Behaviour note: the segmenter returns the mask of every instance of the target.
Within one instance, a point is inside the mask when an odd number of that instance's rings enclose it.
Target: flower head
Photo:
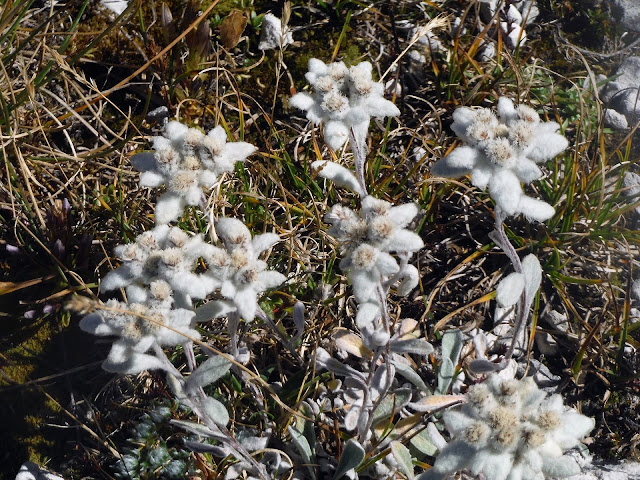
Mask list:
[[[566,149],[568,145],[567,139],[558,133],[559,125],[554,122],[542,122],[538,114],[530,107],[523,105],[516,107],[510,99],[501,96],[498,103],[497,116],[490,110],[485,108],[473,110],[465,107],[458,108],[453,115],[452,131],[467,144],[454,149],[451,153],[434,164],[431,174],[449,177],[454,177],[470,174],[472,185],[482,189],[488,189],[490,195],[501,209],[508,215],[522,214],[535,220],[544,221],[555,213],[551,205],[524,194],[521,185],[541,178],[542,172],[537,164],[551,159]]]
[[[217,126],[206,135],[197,128],[190,128],[176,121],[168,122],[163,136],[154,137],[153,142],[154,153],[143,153],[132,156],[132,165],[141,172],[140,181],[141,186],[154,187],[165,185],[167,190],[158,200],[155,213],[157,224],[166,224],[176,219],[187,205],[198,205],[202,201],[202,188],[210,188],[217,180],[219,175],[225,172],[232,172],[236,162],[243,161],[257,149],[246,142],[227,142],[227,134],[221,126]]]
[[[560,395],[546,396],[530,377],[523,380],[504,380],[494,373],[484,384],[472,386],[467,395],[468,402],[457,408],[445,412],[443,419],[454,440],[445,447],[437,458],[434,467],[418,478],[422,480],[440,479],[459,470],[468,469],[475,477],[481,473],[489,480],[498,480],[530,478],[543,480],[548,477],[565,477],[579,473],[579,467],[573,458],[563,456],[563,451],[578,445],[583,437],[592,430],[594,423],[592,419],[564,406]]]
[[[348,69],[342,61],[327,64],[317,59],[310,59],[309,68],[306,78],[315,91],[311,94],[303,92],[295,94],[290,100],[291,105],[305,111],[307,118],[315,124],[323,123],[325,140],[332,149],[337,150],[345,144],[351,130],[363,140],[366,135],[371,117],[380,118],[399,115],[399,110],[393,103],[383,98],[383,85],[372,80],[372,64],[365,61]]]

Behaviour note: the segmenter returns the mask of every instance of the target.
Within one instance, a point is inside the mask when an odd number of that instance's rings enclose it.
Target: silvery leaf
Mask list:
[[[333,479],[338,480],[350,471],[358,467],[365,457],[365,449],[354,439],[350,439],[345,443],[344,448]]]
[[[410,445],[424,455],[431,456],[435,456],[438,449],[431,440],[431,436],[429,435],[428,430],[421,430],[420,432],[410,438]]]
[[[201,424],[189,421],[171,419],[170,423],[186,430],[197,435],[201,435],[206,437],[217,438],[221,436],[206,426]]]
[[[443,355],[443,359],[438,372],[438,384],[435,393],[440,394],[444,394],[447,392],[452,381],[455,373],[455,367],[453,363],[449,357],[444,357]]]
[[[188,377],[186,386],[188,391],[193,392],[197,391],[197,387],[203,387],[214,382],[226,374],[231,366],[231,362],[222,356],[217,355],[210,358],[202,364]]]
[[[392,352],[399,353],[409,353],[426,356],[433,352],[433,348],[430,343],[423,339],[414,338],[405,340],[399,339],[390,341],[389,347]]]
[[[304,304],[299,301],[294,305],[293,312],[293,318],[296,329],[296,333],[292,340],[296,342],[301,339],[304,332],[305,324],[304,311],[305,313]]]
[[[388,421],[390,417],[408,404],[411,399],[411,390],[407,388],[400,388],[395,390],[395,392],[388,394],[379,404],[374,412],[372,426],[375,426],[382,421]]]
[[[229,421],[229,416],[228,412],[226,408],[222,403],[215,399],[210,397],[207,397],[202,400],[202,406],[206,414],[217,424],[222,426],[226,426]]]
[[[199,442],[184,440],[184,445],[190,450],[197,453],[210,453],[219,458],[223,458],[231,454],[231,452],[228,448],[224,447],[216,446]]]
[[[391,451],[394,457],[398,463],[399,470],[410,480],[414,478],[414,474],[411,454],[408,448],[401,443],[397,441],[392,441],[390,447],[391,445]]]
[[[288,431],[291,436],[292,442],[302,457],[303,461],[308,467],[309,472],[314,480],[316,478],[314,468],[313,470],[312,464],[316,462],[314,462],[314,454],[310,446],[308,441],[303,434],[294,428],[289,425]]]
[[[500,365],[497,364],[485,359],[477,359],[472,361],[469,365],[469,370],[476,375],[484,374],[500,370]]]
[[[420,376],[408,365],[399,360],[391,359],[392,363],[395,367],[397,372],[398,373],[408,380],[422,391],[429,394],[432,392],[426,385]]]
[[[454,365],[458,365],[459,358],[463,345],[463,338],[462,334],[459,330],[456,329],[445,332],[442,338],[442,356],[449,358]]]

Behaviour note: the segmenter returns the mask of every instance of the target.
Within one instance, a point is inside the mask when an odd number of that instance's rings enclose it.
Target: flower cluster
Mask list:
[[[356,321],[367,345],[384,344],[389,340],[389,330],[379,323],[383,301],[386,296],[386,289],[393,284],[397,284],[397,294],[405,296],[418,284],[419,274],[417,268],[407,262],[411,254],[421,249],[424,245],[419,235],[404,228],[411,222],[418,212],[417,206],[412,203],[395,206],[388,202],[371,196],[367,196],[362,199],[362,206],[359,214],[345,206],[335,205],[326,215],[324,220],[332,225],[328,232],[338,241],[343,257],[339,266],[348,273],[356,300],[360,305]],[[397,261],[389,252],[398,252],[401,256],[401,266]],[[381,285],[383,291],[378,290]]]
[[[494,373],[486,382],[471,387],[467,395],[468,401],[459,408],[446,411],[443,418],[448,430],[455,439],[440,452],[433,468],[418,478],[422,480],[441,479],[457,470],[468,469],[475,476],[482,474],[489,480],[520,480],[524,478],[539,480],[549,477],[565,477],[579,473],[580,469],[574,459],[562,455],[563,451],[577,446],[580,442],[594,427],[594,421],[572,409],[564,408],[562,397],[558,394],[547,397],[544,391],[539,390],[532,378],[521,380],[504,380]]]
[[[239,220],[232,218],[222,218],[217,222],[216,231],[224,243],[224,248],[215,247],[203,257],[210,269],[204,274],[219,290],[222,296],[231,302],[230,307],[219,301],[210,302],[200,309],[198,314],[203,315],[205,311],[210,312],[237,311],[245,321],[253,321],[258,307],[257,299],[259,294],[270,288],[273,288],[283,283],[286,279],[284,275],[276,271],[268,270],[266,263],[258,258],[260,254],[280,241],[280,237],[273,233],[266,233],[252,237],[246,226]]]
[[[395,206],[388,202],[371,196],[367,196],[362,199],[361,210],[359,214],[347,207],[336,205],[326,214],[325,221],[333,226],[328,231],[339,243],[343,258],[340,264],[341,268],[350,272],[349,276],[354,286],[354,293],[359,303],[371,301],[376,293],[371,291],[373,286],[398,272],[400,268],[396,260],[388,252],[400,252],[415,253],[425,245],[419,235],[405,228],[418,213],[418,205],[411,203]],[[397,290],[400,295],[406,295],[417,285],[418,273],[414,266],[408,264],[405,268],[406,279]]]
[[[313,95],[303,92],[295,94],[290,100],[290,105],[305,111],[307,118],[315,124],[324,123],[324,136],[327,143],[332,149],[336,150],[343,146],[352,131],[357,139],[363,143],[367,133],[371,117],[382,119],[391,116],[397,116],[401,113],[393,103],[383,98],[384,85],[372,80],[372,63],[363,62],[348,69],[342,61],[327,64],[317,59],[310,59],[309,70],[305,77],[314,89]]]
[[[524,214],[528,218],[540,221],[548,220],[555,212],[551,205],[523,194],[521,182],[529,183],[542,177],[542,172],[537,164],[552,159],[568,147],[568,140],[558,133],[559,125],[555,122],[542,122],[538,114],[530,107],[523,105],[516,107],[510,99],[501,96],[498,103],[498,116],[488,108],[474,109],[463,107],[456,109],[453,115],[454,121],[451,128],[466,145],[455,148],[451,153],[434,164],[430,173],[441,176],[452,177],[470,174],[472,185],[484,189],[488,187],[489,193],[499,207],[508,215]]]
[[[153,229],[140,234],[133,243],[117,246],[114,253],[124,261],[121,266],[107,274],[101,284],[101,290],[108,291],[125,287],[129,301],[143,303],[147,298],[146,287],[156,280],[160,279],[166,282],[175,292],[176,304],[183,308],[191,308],[191,298],[202,299],[215,289],[215,285],[207,276],[192,273],[198,258],[211,256],[215,250],[213,246],[205,242],[202,235],[190,235],[179,228],[160,225]]]
[[[236,162],[242,162],[257,149],[247,142],[227,142],[227,134],[221,126],[217,126],[206,135],[198,128],[190,128],[176,121],[167,123],[164,135],[154,137],[153,142],[154,153],[143,153],[134,155],[131,160],[134,167],[142,172],[139,185],[150,187],[166,186],[167,191],[158,199],[155,212],[156,224],[165,224],[175,220],[183,211],[187,205],[199,205],[202,200],[202,187],[209,188],[215,184],[219,175],[225,172],[232,172]]]
[[[119,337],[112,345],[109,355],[101,366],[107,371],[131,374],[150,369],[165,368],[160,358],[144,353],[154,346],[174,346],[184,343],[188,339],[200,339],[200,334],[191,326],[195,313],[191,310],[182,308],[172,309],[171,289],[166,282],[159,280],[151,283],[149,290],[149,299],[143,303],[125,303],[113,299],[106,302],[103,308],[84,317],[80,322],[80,328],[89,333],[100,336],[115,336]]]

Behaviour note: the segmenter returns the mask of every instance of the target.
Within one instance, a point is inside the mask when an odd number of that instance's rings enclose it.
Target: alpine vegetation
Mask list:
[[[193,411],[203,423],[178,422],[179,426],[193,433],[214,439],[220,446],[205,445],[209,450],[233,456],[262,478],[270,478],[268,466],[255,459],[245,446],[228,432],[229,413],[223,403],[205,393],[203,389],[226,374],[232,367],[244,381],[249,377],[240,367],[249,360],[249,352],[240,343],[237,330],[241,318],[251,323],[258,313],[270,326],[269,318],[258,308],[258,298],[265,290],[278,286],[287,279],[283,274],[269,270],[260,255],[279,241],[280,237],[272,232],[253,236],[245,225],[235,217],[214,219],[215,232],[223,245],[217,246],[205,241],[203,235],[193,235],[167,223],[180,216],[187,205],[203,206],[203,188],[212,186],[223,172],[232,172],[236,164],[255,151],[255,147],[245,142],[227,142],[225,131],[219,126],[207,134],[174,121],[167,124],[164,135],[153,138],[155,153],[134,155],[133,163],[142,172],[140,184],[153,187],[165,186],[167,191],[160,198],[156,206],[156,227],[137,236],[134,242],[116,247],[115,254],[122,259],[122,265],[106,275],[101,285],[104,292],[123,288],[127,301],[112,299],[103,304],[91,305],[91,312],[80,321],[80,327],[89,333],[116,338],[102,368],[112,372],[133,374],[152,369],[161,369],[167,371],[167,380],[178,400]],[[229,355],[221,354],[200,341],[201,335],[195,324],[226,316],[230,338]],[[183,347],[190,374],[186,377],[175,367],[162,348],[179,345]],[[207,359],[197,364],[193,342],[200,344]],[[214,298],[195,309],[194,300],[210,299],[213,294]],[[205,446],[192,442],[189,446],[201,450]],[[269,455],[262,459],[269,464]]]
[[[547,478],[567,477],[579,473],[580,469],[574,458],[562,455],[565,450],[578,446],[582,439],[594,428],[594,421],[572,409],[564,407],[560,394],[549,395],[539,389],[531,377],[520,380],[505,380],[493,373],[485,382],[472,386],[467,394],[465,404],[444,412],[443,420],[453,439],[440,452],[433,467],[417,478],[421,480],[438,480],[465,469],[475,476],[482,474],[488,480],[543,480]]]

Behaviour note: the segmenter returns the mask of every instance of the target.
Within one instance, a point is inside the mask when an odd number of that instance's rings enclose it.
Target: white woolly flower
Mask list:
[[[400,112],[393,103],[383,98],[384,86],[372,79],[372,66],[368,61],[349,68],[342,62],[327,64],[317,59],[310,59],[309,70],[305,77],[314,89],[312,94],[301,92],[291,97],[290,102],[292,106],[305,111],[307,118],[315,124],[324,123],[324,139],[332,149],[337,150],[346,143],[351,129],[359,140],[365,139],[371,117],[381,119],[385,117],[398,116]]]
[[[283,29],[282,20],[271,13],[268,13],[264,15],[261,27],[261,34],[258,49],[263,50],[277,49],[286,47],[288,45],[293,43],[293,36],[291,31],[286,25]]]
[[[453,439],[439,454],[434,465],[430,470],[418,477],[419,480],[439,480],[455,472],[466,469],[476,476],[482,474],[489,480],[543,480],[550,477],[565,477],[577,474],[580,469],[574,459],[563,455],[563,451],[577,446],[580,442],[594,427],[594,421],[572,409],[565,407],[560,395],[546,396],[530,377],[523,380],[504,380],[494,373],[485,383],[472,386],[467,395],[467,403],[444,413],[443,420]]]
[[[236,162],[242,162],[257,149],[247,142],[227,142],[227,134],[221,126],[217,126],[206,135],[197,128],[190,128],[176,121],[167,123],[164,134],[153,138],[154,153],[147,152],[134,155],[131,160],[134,168],[142,172],[139,185],[150,187],[166,186],[166,191],[157,201],[155,213],[157,224],[166,224],[178,218],[187,205],[200,205],[202,198],[202,189],[212,187],[221,173],[233,171]]]
[[[547,220],[555,213],[552,206],[542,201],[525,195],[521,183],[529,183],[542,177],[542,170],[536,165],[555,157],[568,147],[568,140],[557,132],[559,125],[555,122],[542,122],[536,112],[530,107],[522,105],[516,108],[510,98],[500,97],[497,109],[498,115],[485,108],[473,110],[465,107],[457,108],[453,115],[454,122],[450,128],[467,144],[454,149],[451,153],[434,164],[431,171],[433,175],[452,177],[470,175],[472,185],[482,189],[488,189],[490,195],[499,207],[508,215],[522,214],[531,219],[539,221]]]
[[[261,253],[276,244],[280,239],[277,234],[269,233],[258,235],[252,238],[248,229],[241,221],[233,218],[221,218],[216,225],[216,232],[223,241],[224,249],[216,248],[203,257],[210,269],[203,275],[219,286],[221,296],[228,300],[232,305],[210,302],[207,311],[216,312],[211,318],[224,314],[231,310],[237,311],[241,317],[250,322],[254,320],[258,306],[258,296],[268,289],[277,287],[285,281],[286,277],[279,272],[267,269],[267,264],[258,258]]]
[[[417,206],[412,203],[394,206],[390,203],[368,195],[362,199],[362,207],[359,214],[348,208],[340,205],[333,206],[324,219],[333,226],[328,231],[339,242],[341,251],[344,256],[340,264],[341,269],[349,272],[349,278],[352,283],[356,300],[360,303],[371,301],[378,302],[377,285],[394,275],[399,274],[399,283],[398,294],[407,295],[419,282],[416,268],[406,265],[403,271],[399,272],[400,267],[395,258],[388,252],[413,253],[425,246],[419,235],[404,228],[411,222],[418,212]]]
[[[133,243],[116,247],[115,253],[123,261],[121,266],[107,274],[101,284],[101,290],[107,291],[125,287],[129,301],[144,302],[140,292],[157,280],[164,280],[175,294],[176,305],[183,308],[191,308],[191,298],[203,299],[219,285],[209,277],[193,272],[198,258],[212,255],[216,248],[206,243],[201,235],[190,235],[178,228],[161,225],[139,235]]]
[[[155,344],[162,346],[175,346],[187,341],[187,337],[199,339],[200,335],[191,325],[195,312],[183,308],[173,309],[163,301],[155,301],[151,298],[145,303],[132,303],[128,304],[114,300],[109,300],[103,309],[85,316],[80,322],[80,326],[84,331],[100,336],[115,336],[120,338],[113,343],[110,353],[102,366],[106,371],[131,374],[150,369],[164,368],[162,362],[156,357],[145,353]],[[159,292],[149,292],[150,298]],[[154,286],[163,290],[163,286]]]

